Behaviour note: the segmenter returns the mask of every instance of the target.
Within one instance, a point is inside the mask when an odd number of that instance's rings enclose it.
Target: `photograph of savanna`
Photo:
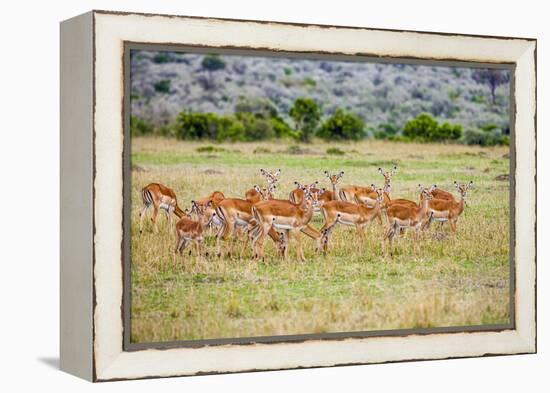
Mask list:
[[[430,328],[503,326],[511,323],[510,197],[511,71],[504,67],[466,64],[416,64],[377,62],[364,58],[309,58],[257,53],[221,54],[130,49],[127,135],[130,147],[129,194],[129,243],[130,343],[146,343]]]

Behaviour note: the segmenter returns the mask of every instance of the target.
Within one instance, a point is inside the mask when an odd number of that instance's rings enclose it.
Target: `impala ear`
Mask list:
[[[339,179],[340,178],[344,175],[344,171],[340,171],[337,178]]]
[[[455,181],[454,180],[454,184],[457,189],[459,189],[459,184]]]
[[[281,173],[281,169],[277,169],[277,170],[274,174],[274,176],[278,177],[278,175],[279,177]]]
[[[384,172],[383,172],[382,168],[379,167],[378,170],[379,173],[383,175]]]
[[[470,181],[468,184],[468,188],[475,188],[475,186],[473,182],[474,181]]]
[[[298,188],[302,187],[301,186],[301,184],[299,182],[295,181],[294,180],[294,185]]]
[[[326,177],[330,178],[330,176],[329,172],[325,170],[324,173]]]
[[[266,175],[266,171],[264,169],[260,169],[260,171],[261,175],[265,176]]]
[[[206,209],[208,209],[212,204],[213,203],[212,200],[211,200],[207,202],[205,206]]]
[[[395,164],[391,172],[392,177],[397,171],[397,169],[398,169],[396,165]]]
[[[424,188],[421,184],[418,184],[418,186],[419,192],[423,192]]]
[[[259,186],[258,185],[254,185],[254,189],[255,191],[260,192],[261,190]]]

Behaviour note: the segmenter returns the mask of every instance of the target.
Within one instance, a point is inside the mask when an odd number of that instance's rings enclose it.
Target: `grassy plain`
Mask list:
[[[337,332],[507,323],[509,319],[509,182],[495,179],[498,175],[509,174],[508,147],[485,148],[468,146],[397,143],[370,140],[357,143],[317,143],[303,146],[300,152],[283,142],[216,144],[213,149],[203,148],[209,143],[183,142],[170,139],[141,137],[132,139],[131,286],[132,342],[143,342]],[[245,246],[243,258],[198,258],[186,255],[179,259],[178,272],[172,272],[172,260],[175,238],[173,231],[169,231],[164,213],[159,216],[159,233],[154,233],[147,219],[144,234],[139,235],[140,188],[151,182],[160,182],[174,189],[181,207],[188,207],[191,201],[217,190],[223,191],[227,197],[243,197],[245,191],[255,184],[265,184],[258,169],[282,169],[276,197],[286,198],[295,181],[308,182],[319,180],[325,187],[329,186],[323,171],[345,171],[341,184],[381,184],[383,179],[377,172],[378,167],[389,168],[395,164],[400,167],[392,182],[392,196],[418,200],[417,186],[435,184],[454,193],[453,181],[466,182],[472,180],[476,186],[467,197],[467,206],[458,223],[458,234],[452,237],[446,223],[441,229],[436,222],[423,237],[417,258],[413,258],[411,233],[400,239],[397,254],[392,258],[384,258],[381,253],[382,227],[377,223],[368,228],[364,248],[359,250],[354,228],[340,226],[335,229],[327,256],[316,254],[312,240],[302,236],[307,262],[298,262],[292,241],[289,262],[279,258],[270,243],[266,247],[266,260],[261,262],[250,259],[250,246]],[[206,249],[213,255],[216,240],[210,236],[206,241]],[[343,151],[345,155],[328,155],[326,150],[335,147]],[[311,223],[318,228],[322,225],[322,217],[316,213]]]

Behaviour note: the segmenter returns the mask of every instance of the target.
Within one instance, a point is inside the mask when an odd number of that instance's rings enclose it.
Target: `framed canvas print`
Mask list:
[[[536,40],[529,39],[174,16],[93,11],[61,23],[61,369],[89,380],[99,381],[499,355],[536,353]]]

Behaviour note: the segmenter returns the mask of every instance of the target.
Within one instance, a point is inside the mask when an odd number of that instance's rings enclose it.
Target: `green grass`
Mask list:
[[[196,151],[205,144],[150,138],[134,138],[132,142],[132,163],[146,170],[132,173],[132,342],[139,342],[391,329],[508,323],[509,317],[509,226],[509,183],[493,180],[496,176],[509,172],[509,159],[503,157],[508,151],[504,147],[485,148],[456,145],[426,145],[380,141],[367,141],[353,144],[320,142],[300,147],[301,154],[283,143],[221,144],[206,153]],[[417,200],[417,184],[435,184],[452,191],[453,181],[474,181],[476,186],[467,196],[467,206],[458,223],[458,234],[452,237],[446,225],[441,230],[436,222],[424,235],[417,258],[413,257],[410,233],[399,240],[397,254],[392,258],[382,256],[381,247],[383,229],[377,222],[368,228],[365,242],[361,249],[353,228],[338,226],[333,234],[329,252],[324,256],[316,253],[313,241],[302,236],[307,262],[298,262],[292,241],[289,261],[278,258],[271,243],[266,245],[266,261],[251,260],[249,244],[233,248],[243,253],[230,258],[183,256],[178,259],[178,272],[172,272],[172,254],[175,240],[163,214],[159,218],[159,233],[153,233],[150,223],[146,222],[144,234],[139,235],[138,214],[141,207],[140,188],[151,182],[161,182],[175,190],[180,206],[188,207],[191,200],[220,189],[228,197],[243,197],[245,191],[255,184],[265,184],[258,169],[281,169],[282,173],[276,197],[286,198],[295,181],[310,183],[317,179],[325,187],[329,186],[323,171],[346,171],[340,185],[382,183],[377,167],[389,168],[395,164],[400,167],[393,179],[392,198],[402,197]],[[215,239],[207,236],[206,247],[211,256],[215,248]],[[326,155],[328,148],[346,151],[346,156]],[[318,228],[322,225],[322,217],[316,213],[311,224]]]

